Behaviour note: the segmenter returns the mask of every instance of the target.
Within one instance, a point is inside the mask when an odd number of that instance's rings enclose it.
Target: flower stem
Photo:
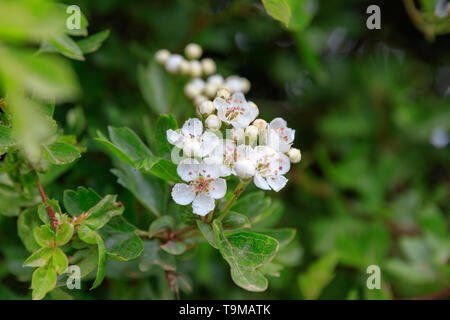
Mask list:
[[[234,203],[245,189],[249,183],[250,181],[251,180],[245,181],[241,180],[233,192],[233,196],[230,197],[225,204],[225,205],[220,212],[217,218],[220,222],[225,217]]]

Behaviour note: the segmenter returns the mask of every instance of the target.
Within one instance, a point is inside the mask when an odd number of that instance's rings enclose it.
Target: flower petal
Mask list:
[[[202,194],[204,195],[197,195],[194,200],[192,205],[193,209],[193,213],[199,215],[204,216],[214,209],[215,205],[215,202],[213,198],[207,195]]]
[[[256,173],[254,177],[254,182],[257,187],[264,190],[269,190],[271,189],[268,183],[267,182],[260,174]]]
[[[195,180],[198,176],[199,174],[200,166],[198,162],[194,159],[185,159],[180,162],[177,168],[177,172],[181,179],[185,181],[191,181]]]
[[[210,183],[209,194],[212,198],[217,199],[223,198],[225,196],[227,188],[226,181],[223,179],[219,178],[217,179],[216,179]]]
[[[286,128],[287,126],[287,122],[283,119],[279,117],[277,117],[270,122],[269,126],[271,129],[275,129]]]
[[[201,135],[203,131],[203,125],[201,121],[199,119],[195,118],[189,118],[184,124],[182,128],[182,134],[186,136],[192,138],[199,138]]]
[[[182,205],[186,205],[190,203],[194,200],[195,194],[193,190],[186,184],[182,183],[177,183],[173,188],[171,194],[174,201],[178,204]]]
[[[213,162],[210,160],[206,161],[203,161],[200,165],[200,169],[199,173],[204,177],[208,179],[214,179],[219,177],[220,173],[220,165],[217,164],[217,162]]]
[[[275,176],[267,178],[267,181],[270,186],[273,190],[277,192],[281,190],[286,184],[288,180],[288,179],[281,175],[276,175],[278,176]]]
[[[220,140],[217,135],[212,132],[208,131],[207,131],[202,135],[201,156],[204,157],[208,155],[219,145]]]
[[[179,133],[171,129],[168,129],[166,133],[168,142],[173,145],[177,145],[178,148],[181,142],[182,145],[183,136]]]

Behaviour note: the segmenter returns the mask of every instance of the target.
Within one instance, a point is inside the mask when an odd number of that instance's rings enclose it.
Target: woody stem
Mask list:
[[[245,189],[249,183],[251,181],[242,181],[242,179],[233,192],[233,195],[229,198],[220,212],[217,218],[220,222],[225,217],[234,203]]]

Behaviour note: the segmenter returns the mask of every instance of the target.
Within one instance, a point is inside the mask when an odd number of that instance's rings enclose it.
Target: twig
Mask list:
[[[48,213],[52,223],[53,228],[56,230],[58,226],[58,222],[56,218],[55,211],[54,211],[52,206],[48,204],[47,197],[47,196],[43,188],[38,175],[36,171],[34,171],[35,173],[37,186],[38,186],[39,191],[43,204],[47,205],[46,206],[46,210]]]

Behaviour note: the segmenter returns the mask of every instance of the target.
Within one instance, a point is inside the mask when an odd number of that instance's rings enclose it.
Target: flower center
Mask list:
[[[215,181],[213,180],[215,179],[207,179],[202,176],[199,176],[197,179],[191,182],[190,182],[189,186],[198,194],[207,193],[209,190],[211,182]]]
[[[225,115],[227,119],[227,120],[231,121],[233,120],[240,115],[243,115],[245,111],[246,110],[242,107],[238,106],[234,106],[232,107],[227,109]]]

